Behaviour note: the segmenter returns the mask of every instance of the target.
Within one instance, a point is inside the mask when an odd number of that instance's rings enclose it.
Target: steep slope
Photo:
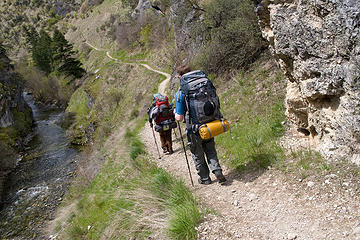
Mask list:
[[[84,1],[79,1],[71,0],[61,1],[43,0],[37,1],[25,0],[5,1],[0,1],[0,15],[2,16],[0,20],[0,29],[1,39],[6,47],[12,51],[8,53],[12,56],[22,55],[26,52],[24,44],[24,39],[21,34],[24,26],[33,25],[36,29],[47,28],[51,29],[62,19],[70,19],[73,17],[69,13],[80,8]]]

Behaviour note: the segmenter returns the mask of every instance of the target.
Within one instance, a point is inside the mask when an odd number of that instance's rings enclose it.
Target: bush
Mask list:
[[[217,1],[213,0],[204,6],[205,10],[204,15],[203,28],[205,32],[205,44],[203,49],[197,57],[195,61],[195,65],[199,65],[208,72],[222,72],[231,69],[247,68],[258,57],[265,45],[265,41],[261,38],[261,34],[253,8],[252,4],[248,1],[230,0]]]
[[[137,22],[133,22],[127,23],[123,22],[118,25],[116,31],[116,36],[117,42],[120,48],[128,48],[131,46],[138,46],[145,47],[145,49],[153,49],[159,47],[166,40],[171,32],[170,26],[167,19],[163,17],[158,16],[152,11],[148,11],[143,18],[139,19]]]
[[[28,66],[23,62],[18,62],[16,68],[17,72],[21,74],[25,81],[25,86],[32,91],[36,99],[44,103],[52,102],[54,101],[61,105],[65,105],[69,101],[72,91],[70,86],[65,87],[63,83],[67,80],[62,76],[58,76],[55,74],[51,74],[47,77],[43,72],[32,66]]]

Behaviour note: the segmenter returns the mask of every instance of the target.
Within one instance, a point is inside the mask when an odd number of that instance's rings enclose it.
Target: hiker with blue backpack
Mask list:
[[[225,183],[226,179],[222,172],[215,146],[214,136],[226,131],[229,129],[229,125],[220,112],[220,103],[215,88],[204,72],[200,70],[192,71],[189,66],[185,65],[176,68],[180,82],[180,89],[175,95],[175,119],[180,122],[185,120],[188,139],[190,148],[197,172],[200,178],[198,180],[199,184],[211,185],[210,170],[215,175],[219,183]]]
[[[169,104],[167,96],[163,96],[162,94],[158,93],[153,95],[153,101],[152,106],[148,110],[148,116],[149,116],[148,120],[151,128],[155,129],[156,132],[159,132],[161,144],[161,147],[164,153],[173,154],[172,139],[172,129],[177,127],[177,123],[175,121],[174,115],[172,107],[172,104]],[[155,122],[155,126],[153,125],[153,121]],[[159,158],[161,158],[160,153],[159,154]],[[155,141],[156,144],[156,138]]]

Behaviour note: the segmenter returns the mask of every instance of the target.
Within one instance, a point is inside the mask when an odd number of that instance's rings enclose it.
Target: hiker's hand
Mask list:
[[[149,123],[151,128],[153,127],[153,123],[151,122]]]

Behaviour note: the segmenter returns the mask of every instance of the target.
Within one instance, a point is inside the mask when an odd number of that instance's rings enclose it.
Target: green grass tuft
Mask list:
[[[197,205],[190,202],[187,203],[175,206],[172,210],[172,217],[169,223],[170,227],[169,228],[169,232],[172,239],[185,240],[197,239],[197,232],[195,228],[200,221],[202,214],[201,214]]]

